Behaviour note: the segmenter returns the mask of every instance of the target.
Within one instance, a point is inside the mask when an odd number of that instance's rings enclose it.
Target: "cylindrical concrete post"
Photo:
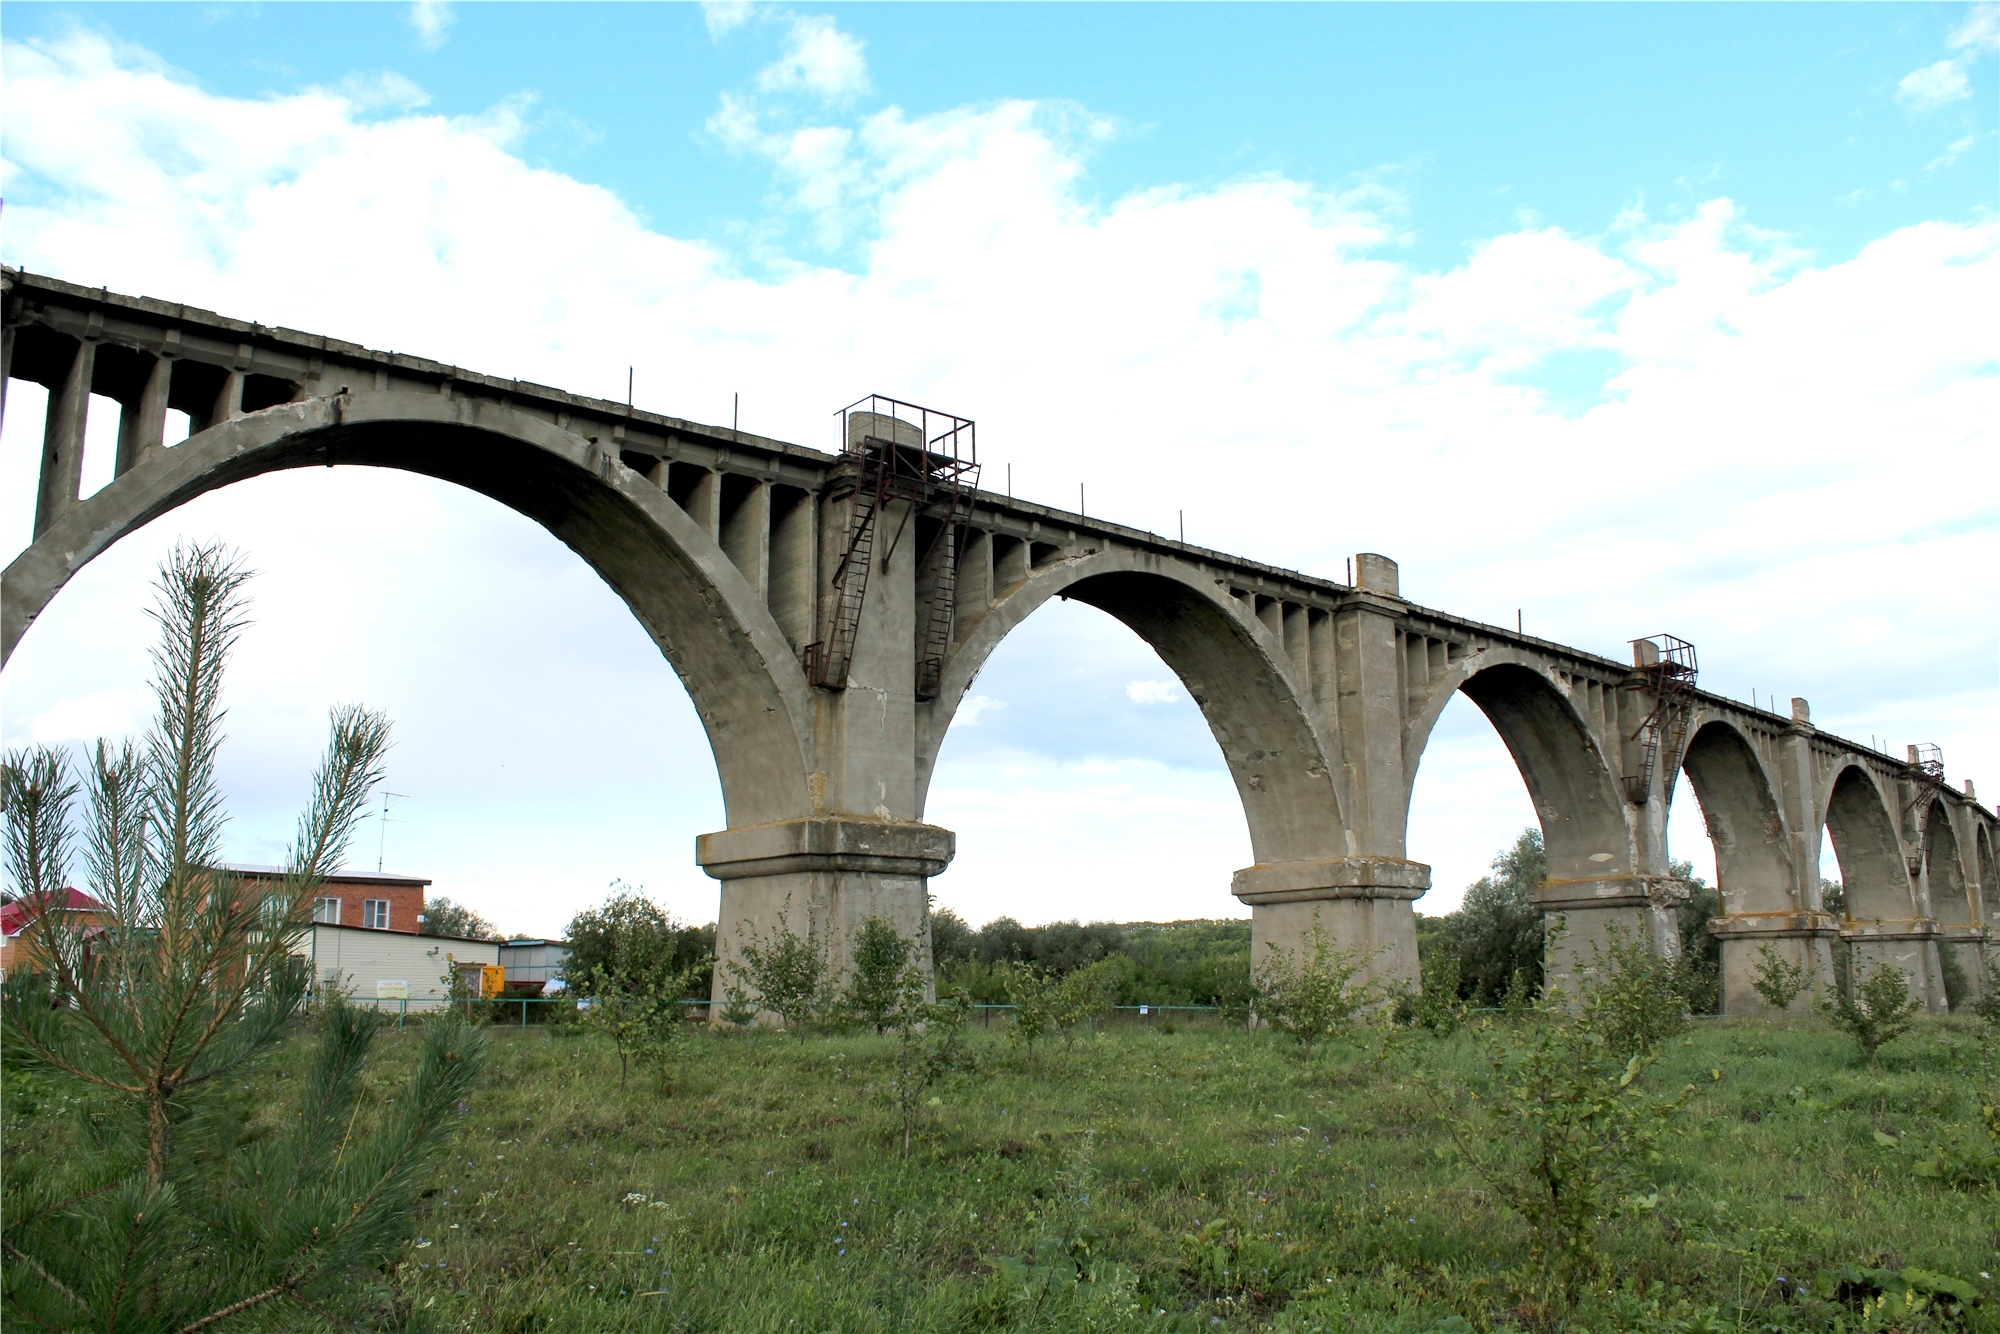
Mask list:
[[[34,529],[37,537],[78,502],[89,401],[94,373],[96,343],[79,340],[62,384],[51,392],[48,403]]]
[[[164,447],[165,420],[168,407],[172,361],[164,357],[155,358],[137,403],[124,404],[121,414],[115,476],[121,476]]]
[[[742,946],[787,931],[814,944],[822,953],[836,984],[849,974],[852,945],[867,918],[879,917],[916,943],[918,960],[928,973],[930,964],[927,879],[945,870],[955,852],[955,838],[950,830],[915,822],[824,816],[731,829],[703,835],[697,840],[697,859],[706,873],[722,882],[712,1000],[719,1009],[735,990],[754,1001],[756,990],[739,967]]]

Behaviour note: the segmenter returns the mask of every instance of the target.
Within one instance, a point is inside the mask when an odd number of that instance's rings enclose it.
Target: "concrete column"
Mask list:
[[[48,403],[34,529],[36,538],[78,502],[82,459],[95,360],[96,343],[80,340],[61,384],[51,391]]]
[[[1326,859],[1261,862],[1236,873],[1231,890],[1252,909],[1253,968],[1275,950],[1298,951],[1310,935],[1314,916],[1341,949],[1358,949],[1366,956],[1365,975],[1395,985],[1418,980],[1413,901],[1429,888],[1429,867],[1405,858],[1406,794],[1403,748],[1403,705],[1399,666],[1398,622],[1406,607],[1399,597],[1397,565],[1386,557],[1367,553],[1356,558],[1357,590],[1333,616],[1330,649],[1337,684],[1336,725],[1348,782],[1342,784],[1347,828],[1325,830]],[[1281,639],[1287,629],[1280,606],[1271,604],[1265,621]]]
[[[212,426],[240,418],[243,414],[241,403],[246,376],[243,370],[230,370],[225,376],[208,418],[207,425]]]
[[[1850,985],[1857,988],[1880,966],[1886,965],[1902,973],[1912,995],[1923,1001],[1929,1014],[1944,1014],[1948,1009],[1942,983],[1939,943],[1942,933],[1938,923],[1925,917],[1903,921],[1849,920],[1841,923],[1839,938],[1850,950]]]
[[[713,470],[703,469],[690,493],[687,508],[690,515],[712,540],[720,541],[720,475]]]
[[[725,553],[762,597],[768,589],[770,552],[770,488],[767,482],[755,481],[729,515],[721,522],[719,539]]]
[[[1273,951],[1298,951],[1309,941],[1315,917],[1338,948],[1359,950],[1364,957],[1362,976],[1394,986],[1417,981],[1419,974],[1412,902],[1429,889],[1429,867],[1397,858],[1348,857],[1316,861],[1261,864],[1235,872],[1231,891],[1252,909],[1252,969],[1260,969]]]
[[[1028,541],[1008,539],[1003,550],[996,550],[994,565],[995,593],[997,594],[1026,580],[1031,572],[1031,549]]]
[[[163,357],[155,359],[138,402],[122,405],[115,472],[115,476],[122,476],[164,447],[164,434],[172,367],[172,360]]]
[[[1721,942],[1722,1013],[1729,1015],[1763,1013],[1767,1008],[1753,985],[1762,961],[1761,951],[1768,946],[1786,963],[1805,968],[1805,989],[1791,1007],[1793,1013],[1808,1010],[1816,996],[1832,983],[1831,948],[1839,927],[1832,915],[1820,911],[1786,913],[1736,914],[1712,919],[1708,928]]]
[[[817,538],[814,525],[818,509],[817,497],[786,488],[772,496],[772,519],[769,549],[769,589],[766,602],[794,649],[801,650],[814,639],[814,619],[817,590]]]
[[[1548,933],[1544,970],[1545,984],[1574,999],[1593,981],[1614,942],[1643,941],[1664,958],[1676,958],[1680,951],[1676,908],[1691,895],[1689,883],[1661,874],[1614,875],[1598,880],[1545,880],[1541,897]]]
[[[942,872],[955,854],[955,839],[951,831],[917,822],[827,816],[732,829],[700,836],[696,858],[708,874],[722,882],[713,1001],[725,1004],[732,986],[755,995],[738,966],[743,944],[785,928],[803,938],[809,934],[827,958],[836,979],[849,975],[852,944],[868,917],[880,917],[919,943],[919,962],[930,969],[927,878]]]

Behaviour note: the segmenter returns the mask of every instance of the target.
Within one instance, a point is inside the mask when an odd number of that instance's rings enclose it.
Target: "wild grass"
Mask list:
[[[1990,1030],[1930,1019],[1865,1068],[1847,1038],[1809,1018],[1705,1021],[1666,1042],[1646,1078],[1662,1088],[1697,1086],[1645,1188],[1655,1199],[1604,1227],[1607,1270],[1571,1297],[1550,1283],[1525,1227],[1462,1162],[1439,1152],[1459,1105],[1426,1092],[1423,1071],[1451,1087],[1478,1088],[1505,1020],[1479,1021],[1441,1039],[1419,1030],[1367,1030],[1307,1055],[1270,1034],[1223,1027],[1109,1028],[1034,1061],[995,1032],[972,1031],[978,1070],[938,1094],[906,1162],[892,1079],[895,1038],[701,1032],[683,1045],[671,1095],[636,1077],[621,1092],[610,1044],[559,1029],[495,1030],[485,1082],[464,1106],[415,1241],[379,1282],[379,1315],[392,1328],[497,1331],[1278,1330],[1282,1331],[1999,1329],[2000,1195],[1943,1186],[1913,1170],[1941,1141],[1978,1130],[1980,1093],[1994,1078]],[[1922,1300],[1884,1305],[1853,1273],[1915,1268],[1972,1282],[1981,1298],[1953,1316]],[[22,1116],[17,1105],[8,1134],[65,1134],[54,1110]],[[252,1117],[267,1102],[256,1080],[240,1092]],[[383,1069],[377,1097],[400,1087],[399,1071]],[[394,1041],[413,1060],[414,1032]]]

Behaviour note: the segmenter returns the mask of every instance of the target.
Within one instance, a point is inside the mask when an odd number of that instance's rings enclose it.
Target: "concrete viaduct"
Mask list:
[[[1765,942],[1829,979],[1835,941],[1901,968],[1934,1010],[1943,1008],[1946,951],[1974,978],[2000,908],[1999,820],[1917,754],[1898,760],[1814,728],[1802,699],[1783,715],[1698,691],[1674,666],[1673,640],[1637,642],[1627,663],[1422,607],[1402,596],[1393,560],[1362,553],[1342,584],[977,489],[966,422],[875,400],[848,412],[836,455],[331,339],[4,270],[4,375],[44,384],[49,394],[33,543],[4,570],[0,647],[6,656],[72,574],[121,537],[200,494],[265,472],[315,466],[393,467],[461,484],[531,517],[568,545],[617,591],[678,673],[705,724],[722,785],[728,828],[699,838],[697,860],[721,884],[719,989],[740,933],[809,914],[837,959],[860,920],[879,913],[915,933],[925,927],[926,883],[952,860],[953,833],[924,822],[927,789],[944,734],[982,664],[1010,631],[1052,596],[1077,599],[1115,616],[1159,652],[1204,712],[1239,791],[1256,861],[1233,876],[1259,953],[1296,944],[1316,913],[1340,940],[1373,951],[1378,975],[1415,979],[1414,901],[1429,887],[1429,869],[1405,847],[1410,792],[1429,734],[1454,691],[1481,707],[1515,758],[1541,822],[1549,866],[1543,901],[1566,927],[1551,948],[1551,978],[1574,977],[1613,925],[1673,950],[1672,909],[1688,890],[1671,876],[1664,827],[1675,775],[1687,774],[1716,848],[1727,1011],[1758,1008],[1749,979]],[[90,395],[120,404],[115,480],[78,498]],[[1846,888],[1846,917],[1826,912],[1818,880],[1822,837],[1831,837]],[[190,438],[164,446],[168,410],[190,415]]]

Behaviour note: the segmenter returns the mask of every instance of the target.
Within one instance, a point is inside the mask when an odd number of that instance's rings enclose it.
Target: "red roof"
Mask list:
[[[32,894],[0,907],[0,934],[11,936],[18,934],[38,913],[38,901]],[[102,911],[105,905],[89,895],[72,887],[61,891],[58,907],[80,911]]]

